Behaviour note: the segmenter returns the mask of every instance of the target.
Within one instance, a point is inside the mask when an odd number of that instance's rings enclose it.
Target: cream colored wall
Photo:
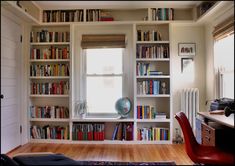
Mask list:
[[[180,94],[181,89],[186,88],[198,88],[199,90],[199,96],[200,104],[199,108],[201,111],[205,110],[206,88],[206,79],[205,56],[205,47],[204,32],[204,28],[203,26],[191,25],[171,25],[170,28],[170,33],[171,55],[171,71],[172,89],[173,101],[172,106],[173,114],[174,114],[180,111],[181,107]],[[192,43],[196,43],[196,55],[194,58],[194,80],[190,81],[186,78],[184,74],[181,73],[181,58],[178,54],[178,43],[182,43],[183,42]],[[177,121],[173,118],[174,119],[173,128],[174,131],[176,127],[178,128],[179,126]]]

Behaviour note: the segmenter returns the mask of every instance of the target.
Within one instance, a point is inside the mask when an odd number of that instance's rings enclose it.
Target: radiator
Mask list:
[[[185,88],[187,89],[182,89],[181,94],[181,111],[183,111],[186,115],[187,116],[191,126],[195,134],[196,128],[196,117],[197,113],[199,110],[199,90],[196,88]]]

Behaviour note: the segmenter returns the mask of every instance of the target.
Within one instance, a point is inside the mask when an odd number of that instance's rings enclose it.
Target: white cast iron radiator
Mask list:
[[[196,117],[197,113],[199,110],[199,90],[196,88],[185,88],[187,89],[182,89],[181,94],[181,109],[186,115],[187,116],[192,128],[195,134],[196,126]]]

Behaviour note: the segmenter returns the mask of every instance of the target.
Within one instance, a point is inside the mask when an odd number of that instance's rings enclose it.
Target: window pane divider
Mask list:
[[[117,77],[124,76],[124,74],[85,74],[85,76],[96,77]]]

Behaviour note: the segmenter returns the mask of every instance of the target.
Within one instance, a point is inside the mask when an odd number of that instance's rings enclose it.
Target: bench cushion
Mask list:
[[[37,165],[77,165],[77,163],[76,161],[65,156],[61,154],[49,154],[51,155],[34,156],[19,156],[13,157],[13,161],[14,160],[21,165],[29,166],[30,165],[36,166]]]

